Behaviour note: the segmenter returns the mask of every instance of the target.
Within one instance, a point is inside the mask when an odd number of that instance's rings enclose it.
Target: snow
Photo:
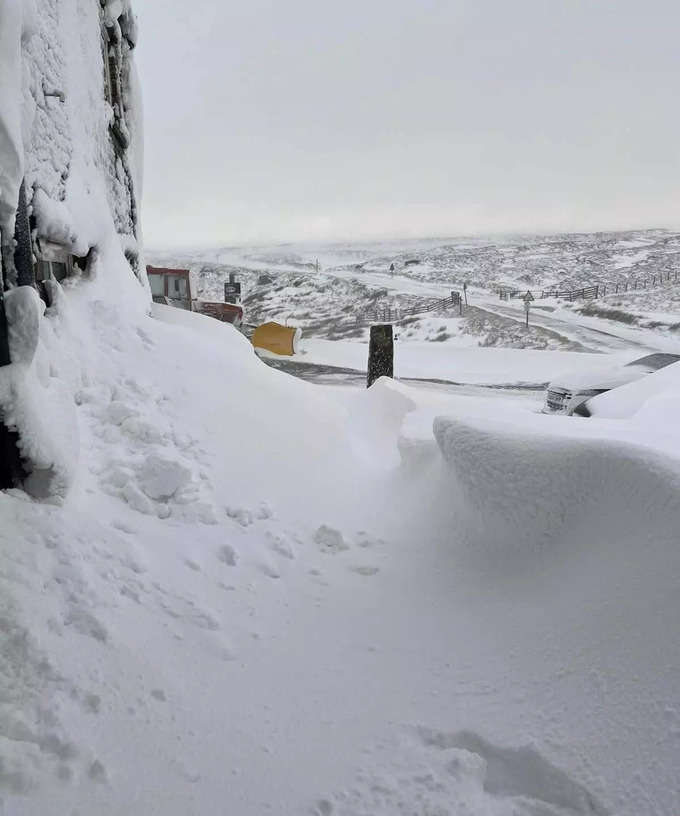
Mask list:
[[[7,567],[0,573],[5,633],[0,730],[4,759],[0,784],[10,813],[164,813],[379,813],[600,814],[673,814],[677,808],[678,648],[667,636],[677,618],[678,447],[651,448],[642,429],[620,420],[574,420],[540,415],[533,403],[435,394],[381,379],[370,391],[315,387],[266,368],[234,327],[181,310],[155,305],[151,316],[113,300],[100,275],[65,290],[58,348],[78,361],[79,375],[69,384],[84,456],[61,507],[29,500],[17,493],[0,496],[0,544]],[[467,349],[480,355],[466,364],[478,379],[523,378],[536,362],[485,363],[499,350]],[[546,351],[551,370],[563,357]],[[115,255],[99,261],[115,270]]]
[[[87,249],[82,244],[78,247],[78,237],[73,225],[73,217],[64,203],[50,199],[43,190],[39,189],[34,194],[32,206],[39,234],[52,241],[74,250],[80,250],[77,254],[86,254]]]
[[[0,369],[0,409],[5,425],[11,430],[20,432],[20,448],[22,455],[32,466],[24,488],[31,494],[45,498],[49,496],[63,498],[74,478],[78,456],[78,437],[73,398],[62,379],[56,361],[51,365],[49,348],[55,338],[55,326],[41,319],[44,307],[33,287],[17,287],[5,295],[5,307],[8,324],[11,365]],[[54,315],[55,325],[61,317]]]
[[[601,355],[567,352],[467,347],[414,341],[395,343],[395,376],[403,378],[442,379],[458,383],[489,385],[542,385],[566,372],[600,370],[604,363]],[[369,344],[349,341],[332,341],[317,339],[303,339],[303,354],[295,359],[301,363],[322,364],[366,371]],[[628,354],[618,357],[626,363],[632,355]],[[617,360],[616,354],[607,358],[610,366],[612,357]]]
[[[32,137],[46,148],[27,152],[30,187],[37,181],[36,216],[45,229],[93,251],[85,275],[50,287],[47,310],[32,290],[14,289],[7,297],[12,364],[0,370],[0,408],[35,465],[26,488],[0,494],[0,811],[15,816],[42,814],[257,816],[261,814],[499,816],[675,816],[680,810],[677,758],[680,747],[679,600],[680,437],[677,432],[677,365],[620,389],[592,420],[541,415],[536,392],[518,400],[502,390],[435,391],[383,379],[369,389],[316,386],[267,367],[235,328],[195,313],[152,304],[132,273],[123,252],[138,249],[119,167],[112,172],[100,131],[110,112],[94,91],[99,40],[85,37],[60,57],[53,52],[57,18],[41,14],[30,50],[37,60],[27,79],[37,121]],[[621,236],[485,241],[405,243],[399,252],[424,255],[405,281],[385,278],[383,263],[396,246],[334,247],[328,257],[370,261],[364,294],[377,286],[416,292],[442,290],[475,267],[478,286],[527,259],[536,276],[555,271],[545,259],[624,249]],[[568,370],[593,371],[602,354],[477,347],[458,335],[453,342],[399,341],[396,353],[397,376],[477,384],[536,387]],[[365,370],[366,343],[308,338],[300,361]],[[246,250],[249,264],[300,271],[310,256],[280,247],[274,254]],[[59,6],[64,31],[76,31],[78,21],[98,32],[97,8],[69,2]],[[640,356],[635,340],[603,334],[609,363]],[[36,83],[41,58],[65,103],[45,102]],[[641,233],[672,264],[673,235]],[[354,291],[350,270],[339,269],[330,292]],[[585,343],[602,334],[602,321],[577,335]],[[116,0],[106,7],[113,16],[129,7]],[[71,156],[67,180],[57,170]],[[19,6],[0,0],[3,15]]]
[[[21,0],[1,0],[0,5],[0,154],[2,158],[0,165],[0,229],[3,233],[3,243],[7,243],[6,232],[12,237],[14,229],[14,220],[20,187],[23,177],[23,155],[21,109],[21,98],[17,91],[22,83],[21,44],[24,27],[24,12]],[[25,6],[30,9],[30,3]]]
[[[670,430],[673,426],[667,421],[672,416],[680,387],[680,364],[675,363],[649,375],[599,396],[592,403],[592,415],[616,419],[637,416],[640,422],[654,429]],[[659,413],[660,422],[656,422],[653,413]]]

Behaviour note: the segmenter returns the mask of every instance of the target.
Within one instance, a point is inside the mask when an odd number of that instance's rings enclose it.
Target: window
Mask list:
[[[156,274],[149,274],[148,277],[149,282],[151,291],[153,297],[165,297],[164,284],[164,280],[162,275]]]
[[[50,258],[43,257],[38,259],[35,265],[35,278],[36,282],[42,282],[46,280],[55,280],[61,282],[72,273],[73,265],[73,258],[69,255],[60,255],[62,256]]]
[[[38,260],[35,266],[35,278],[38,283],[51,278],[51,266],[49,261],[42,260]]]
[[[168,297],[174,299],[179,299],[184,300],[188,299],[188,283],[186,278],[178,275],[167,275],[168,285]]]
[[[66,262],[60,261],[50,261],[52,277],[58,281],[62,281],[68,276],[69,270],[69,266]]]

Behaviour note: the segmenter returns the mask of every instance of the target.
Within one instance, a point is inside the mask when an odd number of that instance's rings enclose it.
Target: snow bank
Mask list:
[[[20,452],[29,471],[23,487],[32,495],[44,498],[50,496],[63,498],[74,478],[78,459],[78,429],[73,394],[58,374],[58,366],[50,360],[55,356],[51,348],[60,330],[54,325],[62,320],[55,303],[51,320],[41,318],[45,307],[32,287],[19,287],[8,292],[5,298],[5,308],[8,321],[11,365],[0,369],[0,410],[5,425],[11,430],[18,431]]]
[[[355,454],[365,463],[366,468],[382,470],[391,469],[398,465],[400,461],[397,440],[406,415],[416,408],[415,402],[396,388],[392,380],[383,376],[378,380],[352,404],[349,415],[348,430],[348,439]]]
[[[531,557],[547,548],[562,546],[580,549],[584,544],[614,542],[633,544],[654,518],[655,532],[669,532],[680,517],[680,467],[678,461],[623,439],[626,430],[599,425],[571,420],[573,427],[566,430],[536,417],[533,423],[485,419],[483,423],[439,417],[434,424],[435,436],[455,481],[454,496],[462,527],[471,542],[502,560]]]
[[[109,253],[95,259],[92,277],[56,290],[55,304],[41,317],[32,370],[64,385],[72,398],[83,454],[68,498],[57,508],[17,493],[0,496],[1,601],[0,734],[4,762],[0,790],[13,816],[80,811],[116,816],[121,813],[220,813],[392,813],[400,807],[508,814],[666,816],[676,803],[672,708],[678,711],[677,647],[652,633],[670,631],[677,616],[676,476],[671,459],[617,441],[630,432],[624,423],[536,415],[533,402],[427,393],[383,379],[366,391],[315,387],[264,366],[234,327],[189,312],[156,305],[149,316],[124,283],[124,258],[112,237]],[[403,455],[406,436],[429,447],[419,462]],[[437,423],[438,450],[431,433],[433,414],[455,415]],[[52,352],[45,372],[40,363],[43,338]]]

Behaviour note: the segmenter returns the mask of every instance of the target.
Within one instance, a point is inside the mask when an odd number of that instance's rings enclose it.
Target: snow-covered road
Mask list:
[[[554,314],[543,309],[540,304],[532,304],[530,319],[531,324],[544,327],[560,334],[564,337],[578,342],[594,351],[608,352],[629,351],[642,354],[660,350],[674,352],[680,352],[680,341],[662,336],[655,332],[618,326],[614,322],[584,316],[562,310]],[[482,299],[476,304],[490,312],[524,322],[525,318],[523,306],[519,300],[516,305],[505,305],[491,299]]]
[[[680,352],[680,341],[649,330],[636,329],[604,320],[557,309],[555,314],[543,309],[540,303],[534,303],[531,314],[531,324],[552,330],[566,339],[579,343],[587,349],[598,352],[646,352],[659,351]],[[332,276],[346,278],[355,277],[367,286],[377,289],[384,289],[391,293],[443,298],[448,297],[452,291],[450,286],[433,282],[425,282],[402,275],[392,275],[373,272],[355,272],[331,269],[324,273]],[[523,304],[519,301],[504,304],[484,290],[474,289],[469,292],[469,303],[492,313],[524,322]]]

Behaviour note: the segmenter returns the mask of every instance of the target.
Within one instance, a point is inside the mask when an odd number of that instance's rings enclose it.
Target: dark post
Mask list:
[[[8,328],[4,305],[3,284],[2,276],[0,273],[0,367],[8,365],[11,363],[9,348]]]
[[[0,367],[9,365],[11,361],[9,347],[9,342],[8,327],[5,310],[3,289],[4,287],[2,274],[0,274]]]
[[[7,428],[0,418],[0,490],[9,489],[19,484],[24,475],[18,445],[19,439],[17,433]],[[8,327],[4,305],[4,297],[6,266],[7,255],[0,260],[0,367],[9,365],[11,361],[8,336]]]
[[[394,346],[393,339],[393,327],[390,323],[371,326],[370,333],[369,351],[367,377],[367,388],[371,386],[378,378],[384,376],[393,377]]]

